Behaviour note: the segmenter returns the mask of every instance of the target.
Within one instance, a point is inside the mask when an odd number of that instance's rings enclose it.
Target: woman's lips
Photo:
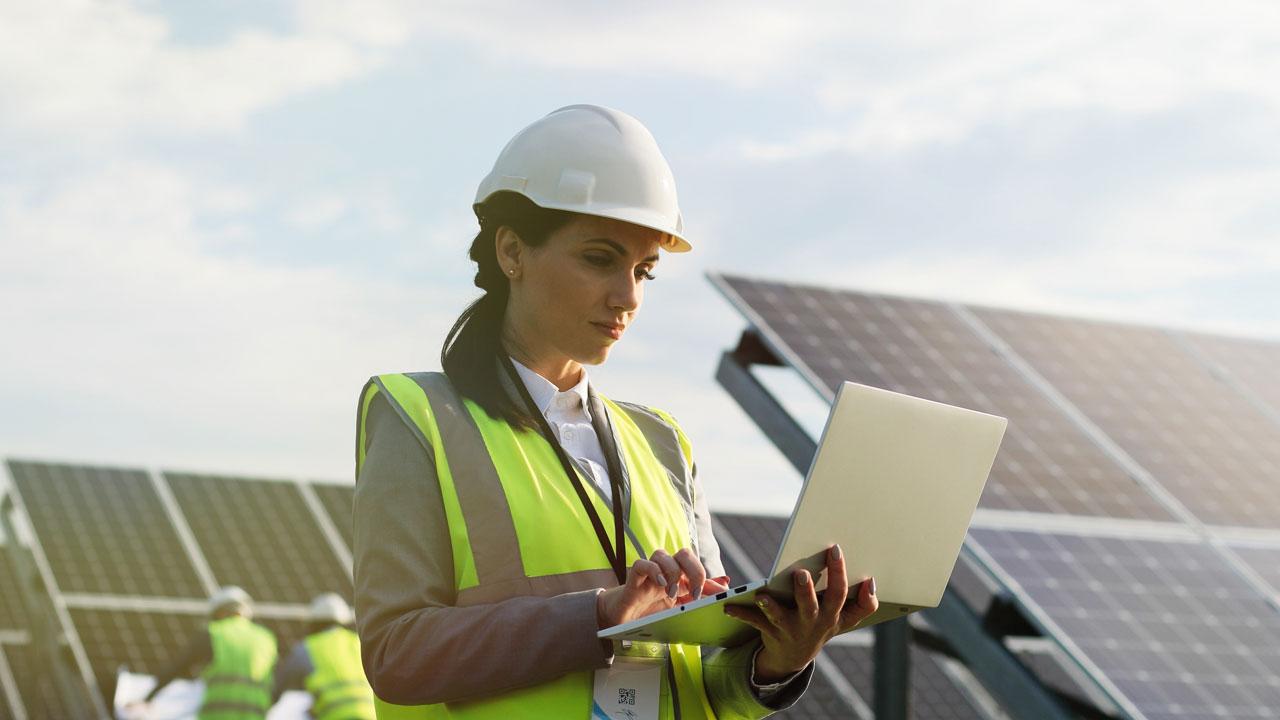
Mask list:
[[[612,339],[617,340],[621,338],[623,330],[622,326],[617,326],[593,322],[592,324],[604,334]]]

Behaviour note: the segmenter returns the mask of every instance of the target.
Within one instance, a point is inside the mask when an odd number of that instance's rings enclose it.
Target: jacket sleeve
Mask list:
[[[814,672],[813,663],[778,688],[763,692],[753,687],[751,680],[754,664],[754,655],[762,644],[758,639],[738,647],[723,649],[704,649],[703,657],[704,687],[718,718],[761,718],[794,705],[806,690]],[[708,504],[698,478],[696,465],[692,465],[691,470],[694,516],[694,525],[699,538],[698,546],[702,561],[711,576],[723,574],[723,563],[720,557],[719,545],[715,538]],[[732,578],[734,584],[742,582],[747,578]]]
[[[596,590],[570,593],[549,598],[523,597],[486,605],[454,607],[456,596],[451,546],[434,461],[382,395],[371,400],[366,422],[366,455],[357,480],[354,502],[354,551],[355,599],[364,668],[374,692],[385,701],[400,705],[419,705],[472,699],[550,681],[567,673],[606,667],[612,651],[597,639]]]

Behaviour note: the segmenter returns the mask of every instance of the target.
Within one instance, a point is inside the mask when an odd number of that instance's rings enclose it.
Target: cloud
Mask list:
[[[12,185],[0,188],[0,315],[11,351],[0,358],[6,407],[23,409],[0,418],[0,432],[20,451],[64,458],[69,450],[101,460],[168,462],[245,471],[333,476],[348,466],[351,423],[334,423],[334,418],[352,415],[359,386],[371,372],[420,366],[434,354],[434,339],[442,336],[451,319],[441,290],[371,282],[329,268],[264,266],[246,258],[210,253],[223,223],[239,221],[224,211],[234,188],[212,193],[207,185],[161,165],[138,163],[75,176],[36,193]]]
[[[120,132],[221,132],[239,130],[254,113],[303,93],[333,86],[376,68],[386,57],[385,51],[405,42],[410,34],[390,3],[360,3],[358,11],[337,2],[300,3],[294,33],[282,34],[252,27],[237,29],[225,43],[194,47],[174,42],[168,22],[122,1],[49,0],[36,3],[0,3],[0,95],[6,108],[0,126],[45,135],[71,133],[88,137],[109,137]]]
[[[425,29],[431,34],[471,43],[490,63],[505,64],[516,63],[596,74],[611,73],[634,77],[669,74],[725,81],[740,87],[755,87],[774,79],[793,66],[816,36],[830,36],[817,15],[808,17],[778,4],[758,2],[656,3],[622,5],[583,3],[513,3],[488,1],[436,5]]]
[[[739,148],[745,156],[766,161],[838,152],[891,154],[962,140],[984,126],[1042,122],[1054,113],[1092,113],[1111,117],[1165,112],[1195,102],[1242,98],[1280,110],[1280,86],[1269,79],[1280,75],[1280,7],[1270,3],[1242,0],[1215,5],[1210,13],[1198,2],[1139,2],[1083,5],[1076,3],[1007,3],[985,8],[966,3],[932,3],[925,9],[896,3],[836,12],[829,22],[845,30],[838,47],[820,45],[811,54],[817,61],[798,70],[808,73],[823,112],[811,122],[775,137],[744,140]]]

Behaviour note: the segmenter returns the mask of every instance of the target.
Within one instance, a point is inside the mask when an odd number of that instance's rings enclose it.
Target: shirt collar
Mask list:
[[[561,394],[556,385],[513,358],[512,362],[535,404],[543,415],[547,415],[556,396]],[[563,392],[577,395],[580,400],[583,411],[590,420],[591,416],[588,401],[588,374],[583,366],[580,380],[576,385]]]

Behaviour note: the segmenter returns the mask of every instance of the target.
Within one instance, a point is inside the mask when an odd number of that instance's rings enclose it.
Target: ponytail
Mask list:
[[[541,208],[524,196],[513,192],[501,192],[493,195],[476,208],[481,227],[470,247],[469,256],[478,266],[473,283],[485,293],[466,308],[457,319],[445,339],[441,353],[442,368],[459,394],[474,401],[493,419],[502,419],[519,428],[535,428],[535,419],[505,392],[498,361],[502,352],[501,335],[510,292],[509,280],[497,262],[495,242],[498,229],[506,225],[517,233],[525,245],[535,248],[545,244],[550,234],[570,221],[574,213]]]

